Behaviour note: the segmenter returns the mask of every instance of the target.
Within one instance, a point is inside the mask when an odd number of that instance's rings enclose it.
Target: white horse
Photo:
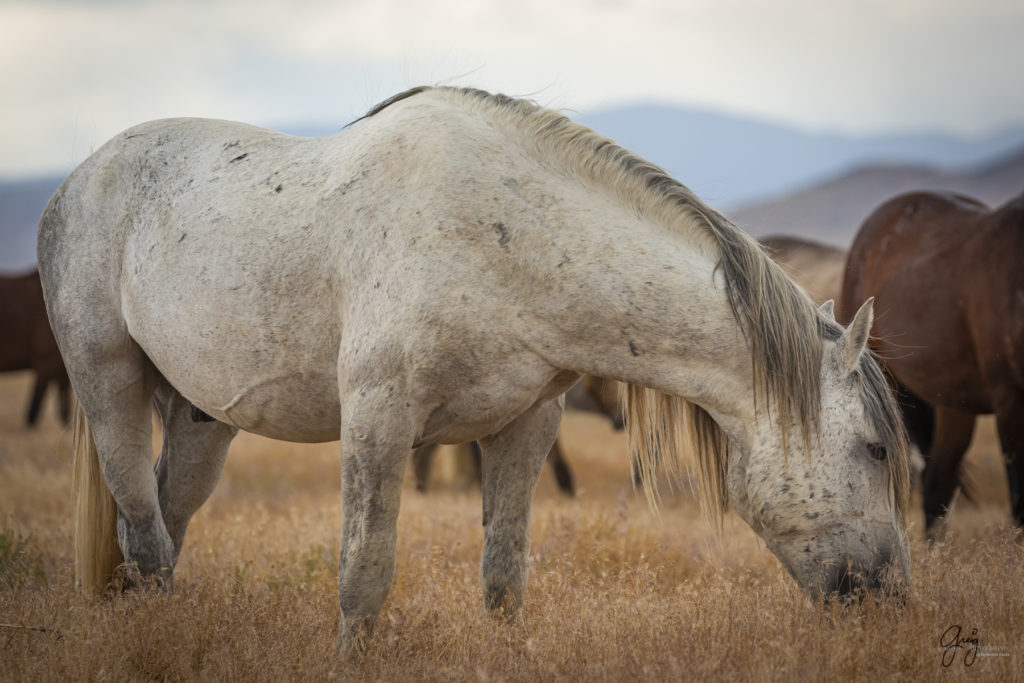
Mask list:
[[[128,578],[152,577],[169,588],[189,520],[215,487],[230,441],[238,428],[280,439],[314,442],[340,439],[344,517],[340,557],[341,645],[359,643],[377,616],[392,583],[400,492],[410,449],[429,443],[482,442],[484,541],[481,575],[486,605],[512,615],[520,608],[528,567],[530,502],[543,460],[556,436],[564,393],[584,372],[632,383],[625,402],[634,443],[641,452],[657,445],[665,461],[693,445],[703,503],[714,517],[728,504],[759,534],[800,586],[817,595],[877,588],[890,573],[902,583],[908,571],[906,446],[897,411],[877,364],[865,349],[872,313],[867,303],[846,331],[802,294],[750,239],[662,171],[567,118],[528,102],[468,89],[417,87],[377,106],[355,126],[326,139],[301,139],[226,121],[179,119],[150,122],[120,134],[80,165],[53,196],[40,222],[38,253],[48,312],[83,411],[77,443],[77,572],[83,589],[105,586],[122,554]],[[150,401],[164,420],[164,448],[154,469],[151,463]]]

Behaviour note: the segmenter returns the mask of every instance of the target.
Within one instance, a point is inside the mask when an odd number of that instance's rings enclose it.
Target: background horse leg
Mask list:
[[[155,391],[154,402],[160,415],[164,429],[162,450],[155,467],[160,508],[164,524],[173,543],[173,563],[177,562],[189,521],[213,491],[220,476],[226,459],[229,445],[238,430],[234,427],[220,422],[195,422],[192,417],[192,405],[164,380]]]
[[[1011,513],[1014,521],[1018,526],[1024,526],[1024,392],[1012,387],[996,400],[997,426],[1006,469],[1010,496]]]
[[[392,392],[394,379],[389,377],[363,383],[360,391],[343,394],[341,440],[341,474],[343,494],[343,523],[339,570],[341,619],[339,627],[339,651],[359,650],[381,609],[393,580],[400,494],[410,446],[415,436],[410,414],[396,411]]]
[[[935,412],[932,406],[914,394],[902,384],[895,383],[895,393],[905,427],[912,443],[917,446],[922,456],[926,456],[931,451],[935,432]]]
[[[71,413],[71,388],[70,381],[66,373],[63,370],[58,378],[59,394],[59,413],[64,424],[69,424]]]
[[[569,496],[575,496],[575,484],[574,477],[558,441],[557,437],[547,457],[547,460],[552,469],[560,490]]]
[[[923,477],[923,488],[926,535],[930,538],[934,537],[936,521],[946,514],[951,500],[959,484],[959,467],[972,438],[975,420],[975,416],[941,407],[935,409],[935,430],[931,450],[927,457]]]
[[[490,610],[504,609],[505,616],[514,617],[520,609],[528,570],[530,511],[533,494],[544,461],[556,438],[561,417],[563,402],[561,398],[533,406],[496,434],[481,441],[483,449],[483,522],[485,534],[481,571],[485,603]]]
[[[432,466],[437,445],[433,444],[428,444],[413,450],[412,460],[416,491],[425,492],[428,486]]]
[[[49,378],[45,377],[37,370],[35,374],[33,389],[26,417],[26,424],[30,427],[34,427],[37,421]]]

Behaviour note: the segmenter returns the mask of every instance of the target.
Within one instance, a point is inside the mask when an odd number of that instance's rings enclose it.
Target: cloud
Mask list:
[[[533,95],[544,104],[586,111],[635,99],[697,104],[828,129],[855,130],[926,127],[973,133],[1024,120],[1024,89],[1015,86],[1024,52],[1018,29],[1024,22],[1024,4],[977,0],[969,5],[953,0],[867,0],[857,3],[715,0],[520,0],[515,3],[454,0],[301,0],[285,3],[268,0],[97,1],[19,0],[0,3],[0,87],[10,105],[0,110],[0,175],[66,168],[121,129],[147,119],[181,115],[212,116],[268,124],[316,120],[348,120],[377,101],[410,85],[452,80],[518,95]]]

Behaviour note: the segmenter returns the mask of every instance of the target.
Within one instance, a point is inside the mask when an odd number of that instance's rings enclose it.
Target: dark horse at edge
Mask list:
[[[48,320],[38,272],[18,276],[0,276],[0,373],[30,369],[35,373],[35,382],[26,417],[26,423],[30,428],[36,424],[47,388],[51,383],[56,384],[60,393],[59,408],[64,424],[68,422],[70,414],[70,382]]]
[[[1011,511],[1015,524],[1024,525],[1024,277],[1024,192],[994,211],[975,199],[959,195],[918,192],[898,196],[882,204],[865,220],[850,250],[844,282],[841,315],[850,318],[854,302],[874,295],[876,311],[872,342],[897,382],[934,409],[934,428],[923,477],[926,530],[933,534],[935,522],[945,514],[960,483],[958,470],[972,437],[976,415],[994,413],[1009,484]]]

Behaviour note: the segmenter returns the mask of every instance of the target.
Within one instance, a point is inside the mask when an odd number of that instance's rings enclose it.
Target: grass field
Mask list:
[[[137,592],[110,599],[90,600],[75,594],[71,562],[70,439],[55,419],[49,402],[41,428],[29,433],[21,426],[30,379],[25,373],[0,375],[0,680],[505,680],[1021,680],[1024,676],[1024,545],[1009,523],[1006,487],[990,420],[979,431],[970,456],[977,501],[956,506],[944,541],[929,547],[922,541],[920,512],[912,522],[912,583],[906,607],[868,603],[842,614],[807,600],[745,523],[729,515],[722,536],[711,537],[687,495],[667,496],[657,517],[630,485],[624,438],[598,417],[569,413],[563,424],[563,444],[578,479],[577,499],[563,498],[545,471],[535,497],[532,527],[532,565],[522,618],[511,626],[494,621],[484,611],[477,575],[483,535],[479,491],[437,481],[428,495],[417,494],[408,475],[400,517],[396,579],[363,659],[338,663],[332,654],[339,612],[336,590],[341,509],[337,444],[295,445],[239,435],[217,490],[193,521],[176,574],[176,593]],[[940,640],[956,624],[979,649],[944,651]]]

